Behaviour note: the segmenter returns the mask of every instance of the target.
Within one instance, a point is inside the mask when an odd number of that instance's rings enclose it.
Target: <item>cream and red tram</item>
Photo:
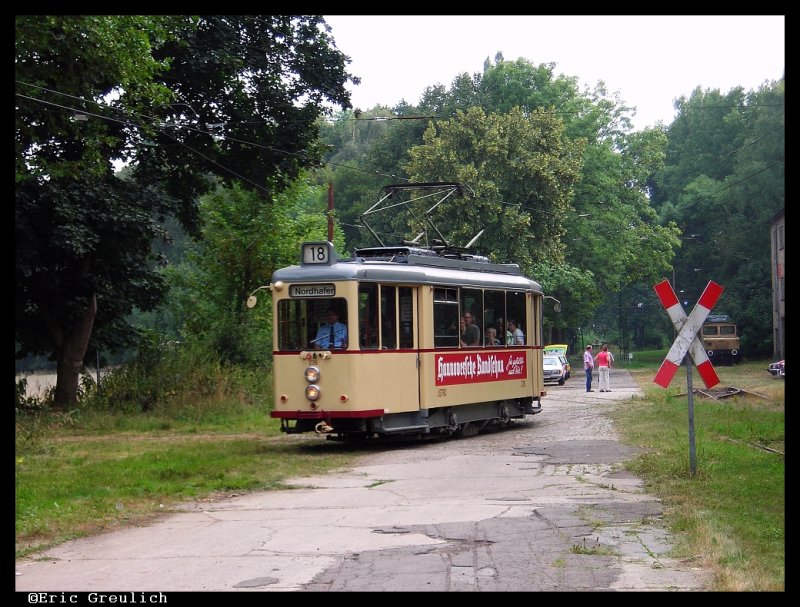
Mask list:
[[[353,258],[339,258],[331,242],[303,243],[301,264],[275,271],[270,284],[273,299],[275,404],[270,416],[281,419],[281,429],[288,433],[316,431],[335,439],[444,434],[474,435],[488,424],[503,424],[541,411],[541,397],[545,395],[542,374],[542,290],[539,284],[521,275],[517,264],[492,264],[485,257],[465,256],[448,257],[429,249],[404,246],[359,249]],[[347,331],[346,340],[319,340],[319,328],[332,308]],[[459,320],[469,311],[482,336],[477,346],[465,347],[460,340]],[[485,327],[494,326],[501,344],[487,345]],[[506,328],[509,318],[517,321],[516,340]]]

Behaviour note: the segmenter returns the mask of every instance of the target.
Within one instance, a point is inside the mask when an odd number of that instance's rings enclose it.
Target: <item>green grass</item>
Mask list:
[[[116,527],[140,522],[164,512],[180,501],[214,495],[283,488],[285,479],[317,474],[349,464],[350,452],[317,436],[289,437],[280,435],[279,424],[262,408],[218,404],[216,408],[206,405],[202,415],[169,416],[162,413],[119,414],[84,412],[67,415],[41,415],[18,418],[16,465],[16,530],[17,556],[23,556],[70,539]]]
[[[657,367],[634,370],[633,375],[645,392],[645,398],[626,402],[615,412],[615,423],[626,443],[647,447],[647,452],[629,463],[627,467],[647,480],[648,490],[662,497],[668,523],[684,542],[679,548],[679,556],[698,560],[714,572],[714,589],[725,591],[783,591],[785,583],[785,464],[783,455],[761,450],[754,445],[762,445],[784,453],[784,381],[767,375],[768,360],[716,368],[723,386],[735,387],[766,396],[741,395],[717,401],[694,395],[694,416],[697,474],[692,478],[689,459],[688,414],[685,370],[680,370],[669,390],[664,390],[651,383]],[[698,376],[694,376],[694,388],[704,388]]]
[[[588,555],[613,556],[620,556],[620,554],[608,546],[602,546],[598,545],[594,546],[574,545],[570,548],[570,552],[575,554]]]

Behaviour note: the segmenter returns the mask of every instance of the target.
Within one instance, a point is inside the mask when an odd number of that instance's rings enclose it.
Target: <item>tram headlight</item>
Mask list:
[[[311,401],[315,401],[319,399],[321,392],[320,387],[314,384],[312,384],[306,387],[305,394],[307,399]]]
[[[304,374],[305,378],[309,383],[313,383],[318,381],[320,377],[320,369],[315,366],[310,366],[305,369]]]

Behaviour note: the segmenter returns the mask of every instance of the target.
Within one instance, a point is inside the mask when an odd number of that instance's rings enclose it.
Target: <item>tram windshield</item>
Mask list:
[[[284,351],[297,351],[311,349],[342,349],[347,347],[349,331],[347,304],[345,298],[310,298],[306,299],[294,298],[279,301],[277,322],[278,342],[278,349]]]

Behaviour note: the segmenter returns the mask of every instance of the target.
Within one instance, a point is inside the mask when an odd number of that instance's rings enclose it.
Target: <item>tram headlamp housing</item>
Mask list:
[[[320,371],[319,367],[315,366],[308,366],[304,372],[304,376],[306,380],[310,383],[314,383],[318,381],[320,377]]]
[[[321,392],[320,387],[314,384],[312,384],[306,387],[305,394],[307,399],[311,401],[315,401],[319,399]]]

